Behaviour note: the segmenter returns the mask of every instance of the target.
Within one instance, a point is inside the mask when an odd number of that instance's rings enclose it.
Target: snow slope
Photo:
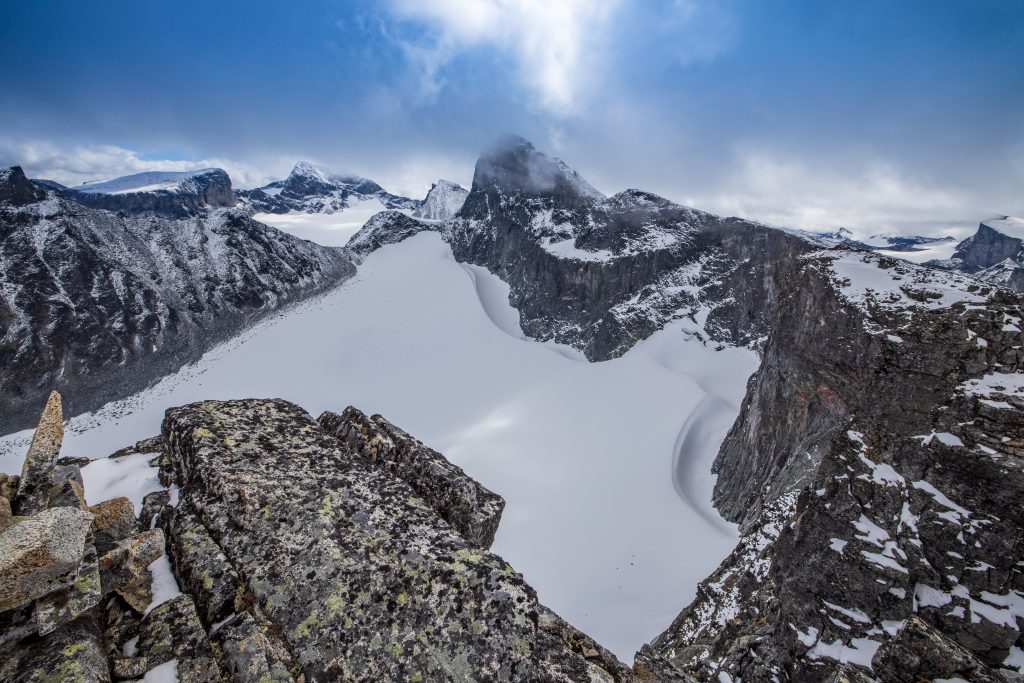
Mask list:
[[[97,194],[121,194],[137,192],[144,192],[165,191],[174,192],[183,189],[183,184],[195,177],[216,171],[218,169],[200,169],[195,171],[179,172],[145,172],[104,181],[84,184],[79,186],[68,188],[78,192]]]
[[[546,604],[630,662],[639,645],[655,637],[695,595],[697,585],[732,549],[738,536],[711,508],[710,464],[737,411],[757,356],[745,349],[710,350],[673,327],[654,334],[617,360],[588,364],[572,349],[525,340],[518,326],[518,313],[507,304],[508,286],[482,268],[460,266],[438,234],[423,233],[369,255],[353,280],[317,299],[307,301],[207,354],[200,362],[136,396],[70,422],[62,455],[98,457],[157,431],[165,408],[197,400],[274,396],[296,401],[315,416],[325,409],[341,410],[350,403],[369,413],[378,412],[439,451],[508,501],[494,549],[524,574]],[[17,472],[30,434],[23,432],[0,440],[0,471]],[[673,473],[684,478],[678,495]],[[134,472],[131,476],[147,486],[147,477]]]
[[[387,208],[378,198],[374,197],[365,199],[350,198],[348,207],[331,213],[313,213],[293,212],[285,214],[258,213],[253,215],[254,219],[301,238],[309,240],[324,246],[344,246],[369,218]]]

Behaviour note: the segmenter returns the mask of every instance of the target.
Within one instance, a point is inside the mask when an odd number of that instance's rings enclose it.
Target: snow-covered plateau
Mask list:
[[[519,328],[519,313],[508,304],[508,286],[482,268],[459,264],[437,233],[423,233],[370,254],[352,281],[267,320],[144,392],[69,421],[62,455],[97,458],[156,432],[165,409],[199,400],[273,396],[293,401],[315,414],[353,404],[368,413],[378,412],[439,451],[508,501],[493,549],[524,574],[546,604],[629,662],[638,647],[664,629],[736,543],[738,533],[711,507],[711,461],[739,410],[747,380],[759,363],[755,352],[737,347],[714,351],[671,324],[614,360],[590,364],[571,348],[527,340]],[[0,470],[17,473],[31,434],[26,431],[0,439]],[[100,476],[109,486],[89,488],[90,500],[129,494],[116,476]],[[310,227],[291,215],[260,217],[295,235]],[[339,238],[348,232],[351,215],[339,212],[320,228]],[[152,485],[151,476],[133,469],[125,474],[141,486]]]

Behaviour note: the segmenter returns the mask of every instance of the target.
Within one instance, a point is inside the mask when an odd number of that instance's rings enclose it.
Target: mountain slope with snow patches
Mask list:
[[[303,241],[257,222],[235,209],[210,208],[175,219],[151,214],[130,215],[92,208],[34,186],[16,166],[0,177],[0,355],[3,369],[0,378],[0,432],[25,425],[38,410],[38,404],[54,386],[63,391],[71,413],[86,411],[138,389],[200,355],[211,344],[235,333],[252,321],[295,300],[330,287],[351,274],[353,267],[345,253]]]

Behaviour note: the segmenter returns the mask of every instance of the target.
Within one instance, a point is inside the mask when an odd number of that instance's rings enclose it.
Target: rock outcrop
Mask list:
[[[198,357],[212,345],[283,306],[336,285],[355,272],[348,254],[301,240],[254,221],[239,209],[208,208],[188,216],[132,215],[91,208],[32,184],[16,166],[0,177],[0,415],[0,434],[28,426],[54,386],[66,394],[66,410],[76,415],[132,393]]]
[[[293,681],[634,681],[633,672],[605,649],[539,603],[533,589],[504,560],[488,551],[504,502],[446,460],[381,417],[369,417],[351,407],[339,414],[325,413],[318,422],[299,407],[280,400],[208,401],[167,411],[162,437],[116,453],[118,457],[156,447],[162,449],[151,461],[170,490],[148,494],[141,515],[158,528],[125,523],[125,506],[118,498],[89,508],[49,507],[0,532],[0,673],[9,681],[101,681],[137,679],[150,672],[175,675],[181,683]],[[181,594],[155,599],[150,576],[166,549]],[[96,540],[104,539],[98,559]]]

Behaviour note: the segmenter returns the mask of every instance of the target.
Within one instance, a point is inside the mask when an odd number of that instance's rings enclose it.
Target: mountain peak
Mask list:
[[[14,166],[4,169],[0,169],[0,203],[6,203],[15,206],[22,206],[40,201],[46,197],[46,191],[33,183],[27,178],[20,166]]]
[[[434,183],[423,202],[416,210],[413,217],[429,220],[446,220],[454,216],[462,207],[469,193],[458,184],[447,180],[441,179]]]
[[[518,136],[510,135],[501,138],[484,153],[476,163],[472,191],[490,192],[495,191],[504,194],[515,194],[556,199],[570,204],[588,201],[600,201],[605,197],[563,161],[540,152],[527,140]]]

